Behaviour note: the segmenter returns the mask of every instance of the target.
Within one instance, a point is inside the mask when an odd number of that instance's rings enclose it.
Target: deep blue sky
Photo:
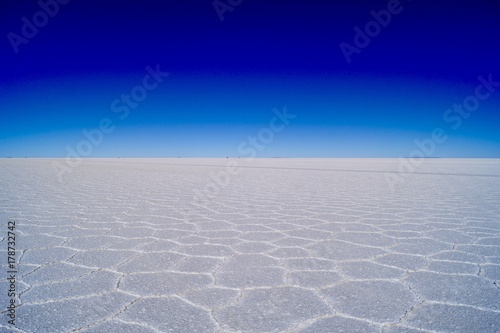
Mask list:
[[[101,143],[92,147],[91,157],[197,157],[246,156],[237,149],[241,143],[268,126],[274,115],[271,110],[287,108],[296,118],[258,153],[259,157],[283,156],[298,157],[390,157],[407,156],[417,148],[414,141],[428,139],[435,128],[442,128],[449,139],[438,145],[430,157],[500,157],[500,86],[459,126],[442,118],[445,111],[475,92],[479,74],[500,82],[500,4],[490,0],[458,1],[401,0],[402,12],[392,16],[391,22],[347,63],[338,44],[342,42],[353,44],[355,26],[362,28],[373,19],[369,11],[386,9],[388,1],[308,0],[298,1],[244,0],[220,21],[211,0],[186,1],[116,1],[72,0],[59,8],[59,12],[15,53],[7,34],[12,32],[21,36],[22,16],[31,19],[41,8],[36,1],[4,0],[0,5],[1,39],[0,48],[0,157],[65,157],[69,146],[74,149],[85,137],[81,131],[96,129],[103,118],[111,119],[116,129],[104,135]],[[147,73],[145,67],[158,65],[170,75],[122,120],[110,105],[123,94],[129,94]]]

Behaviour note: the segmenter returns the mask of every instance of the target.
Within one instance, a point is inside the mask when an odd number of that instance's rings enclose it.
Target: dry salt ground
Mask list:
[[[429,159],[409,173],[397,174],[401,162],[395,159],[258,159],[250,162],[242,159],[87,159],[67,173],[60,182],[50,159],[1,159],[0,164],[0,237],[1,259],[0,305],[2,310],[0,332],[103,332],[107,333],[208,332],[230,333],[241,332],[347,333],[500,332],[500,159]],[[8,325],[7,238],[7,221],[16,221],[17,294],[16,326]],[[240,174],[220,178],[229,185],[213,187],[211,174],[221,176],[231,161]],[[194,201],[193,196],[205,189],[213,191]],[[391,188],[386,180],[401,177]]]

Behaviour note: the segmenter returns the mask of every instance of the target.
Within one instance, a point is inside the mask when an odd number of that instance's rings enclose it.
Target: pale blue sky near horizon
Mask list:
[[[418,146],[415,142],[430,139],[434,130],[440,128],[448,138],[424,157],[500,157],[500,86],[479,104],[476,110],[466,118],[456,113],[446,115],[447,110],[475,93],[479,75],[500,82],[499,47],[490,37],[500,34],[495,4],[482,0],[473,4],[457,2],[452,6],[425,0],[403,4],[405,8],[348,63],[339,48],[341,41],[353,43],[353,26],[362,26],[371,20],[370,10],[382,10],[388,1],[341,1],[332,3],[316,0],[305,2],[254,1],[242,3],[221,22],[211,4],[150,1],[131,1],[119,6],[93,1],[73,2],[60,8],[60,12],[15,54],[7,38],[0,46],[5,59],[0,68],[0,157],[64,157],[88,140],[82,132],[97,130],[102,119],[110,119],[115,130],[106,134],[81,157],[247,157],[251,139],[267,128],[275,115],[272,109],[284,109],[297,116],[257,152],[257,157],[390,157],[409,156]],[[21,29],[21,16],[39,11],[38,5],[7,0],[8,9],[1,14],[3,34]],[[134,108],[120,100],[122,95],[140,91],[148,66],[154,69],[158,64],[160,71],[170,73],[156,82],[152,77],[146,83],[154,86]],[[128,116],[119,118],[126,107]]]

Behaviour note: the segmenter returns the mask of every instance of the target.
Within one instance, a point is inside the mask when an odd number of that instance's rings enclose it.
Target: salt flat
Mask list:
[[[59,181],[51,159],[1,159],[0,164],[0,241],[2,267],[0,289],[1,309],[7,308],[6,255],[7,221],[16,220],[19,306],[15,328],[8,324],[5,309],[0,322],[0,332],[104,332],[108,333],[199,332],[294,332],[298,333],[345,332],[411,333],[424,332],[500,332],[500,159],[429,159],[409,173],[397,174],[402,164],[396,159],[258,159],[251,162],[241,159],[86,159]],[[237,166],[239,174],[231,175],[225,171],[229,162]],[[396,176],[402,177],[390,187],[388,181]],[[214,185],[213,177],[219,177],[221,185]]]

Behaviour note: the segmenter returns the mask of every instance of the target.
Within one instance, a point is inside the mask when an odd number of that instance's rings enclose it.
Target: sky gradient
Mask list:
[[[500,5],[492,1],[401,1],[396,14],[391,14],[391,21],[371,38],[369,44],[346,61],[339,44],[345,42],[355,46],[355,27],[362,29],[375,18],[369,12],[385,10],[392,1],[277,1],[245,0],[223,13],[223,22],[211,1],[124,1],[119,4],[109,1],[61,1],[57,12],[38,28],[36,35],[13,47],[12,33],[23,38],[23,16],[33,24],[33,15],[43,10],[38,2],[6,0],[1,3],[1,15],[0,134],[0,157],[66,157],[69,147],[75,151],[82,141],[89,140],[83,133],[98,129],[102,119],[110,119],[113,132],[103,134],[85,157],[206,157],[245,156],[238,147],[269,127],[277,108],[296,116],[258,152],[257,157],[390,157],[409,156],[418,146],[415,142],[429,139],[438,127],[448,138],[425,157],[500,157],[500,84],[480,87],[481,98],[474,97],[482,79],[500,83],[500,23]],[[465,101],[480,103],[458,122],[456,113],[446,113]],[[133,95],[146,91],[147,96],[132,107],[123,102],[123,95]],[[170,74],[157,80],[153,76],[145,81],[155,88],[144,89],[144,79],[157,67]],[[127,116],[121,118],[116,106],[128,107]],[[239,3],[235,0],[220,3]],[[41,1],[54,4],[53,0]]]

